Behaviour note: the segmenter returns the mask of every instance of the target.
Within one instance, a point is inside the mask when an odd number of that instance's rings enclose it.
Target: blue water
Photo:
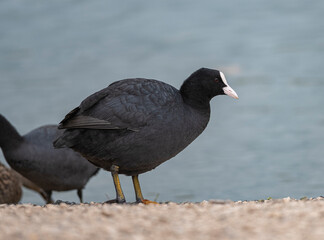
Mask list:
[[[209,199],[249,200],[290,196],[296,198],[324,195],[324,66],[324,1],[279,0],[217,1],[124,1],[120,3],[113,1],[41,1],[5,0],[0,2],[0,112],[8,118],[22,135],[43,124],[57,123],[86,97],[114,81],[129,77],[143,77],[159,79],[178,87],[189,74],[202,66],[223,70],[229,83],[241,97],[238,101],[225,96],[217,97],[212,101],[212,116],[206,131],[180,154],[152,171],[139,176],[145,198],[161,201],[198,201]],[[102,171],[91,180],[84,191],[86,201],[104,201],[115,196],[110,173]],[[135,200],[130,177],[121,177],[122,185],[128,201]],[[22,202],[43,203],[39,196],[25,189]],[[76,192],[54,193],[54,199],[77,201]],[[6,162],[1,154],[0,161]]]

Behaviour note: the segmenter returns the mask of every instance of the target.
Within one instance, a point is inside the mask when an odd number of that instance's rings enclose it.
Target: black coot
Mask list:
[[[60,123],[59,128],[68,129],[54,143],[54,147],[69,147],[80,153],[92,163],[112,173],[117,195],[116,201],[120,203],[125,202],[125,198],[120,186],[118,173],[132,176],[137,202],[149,202],[143,199],[138,179],[139,174],[149,171],[178,154],[181,151],[203,132],[210,118],[210,101],[214,96],[226,94],[237,99],[238,97],[234,90],[227,84],[224,74],[217,70],[201,68],[186,79],[179,90],[165,83],[151,79],[135,78],[118,81],[86,98],[79,106],[71,111]]]
[[[82,202],[82,190],[90,178],[97,173],[99,168],[90,163],[79,154],[70,149],[54,149],[52,143],[62,132],[62,130],[58,130],[56,125],[49,125],[38,128],[23,136],[20,135],[17,131],[4,116],[0,114],[0,145],[6,160],[11,167],[20,174],[44,190],[47,194],[46,201],[51,203],[51,197],[52,191],[66,191],[76,189],[81,202]]]

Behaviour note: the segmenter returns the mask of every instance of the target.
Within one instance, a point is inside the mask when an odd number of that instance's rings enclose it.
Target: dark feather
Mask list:
[[[69,112],[60,124],[59,128],[70,129],[82,128],[87,129],[126,129],[132,131],[138,131],[147,124],[152,117],[159,117],[160,109],[172,107],[177,102],[176,98],[179,97],[174,94],[177,90],[171,86],[156,80],[138,78],[130,80],[128,79],[115,82],[108,87],[91,95],[82,102],[79,107],[76,108]],[[100,110],[104,107],[105,111]]]

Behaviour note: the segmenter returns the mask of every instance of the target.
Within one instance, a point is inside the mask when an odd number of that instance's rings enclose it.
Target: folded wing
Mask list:
[[[148,124],[155,117],[162,117],[163,107],[166,106],[169,108],[179,100],[178,90],[167,84],[155,80],[154,79],[127,79],[116,82],[98,92],[91,95],[82,102],[79,107],[75,108],[69,113],[65,117],[60,124],[59,128],[63,128],[67,129],[74,128],[97,129],[127,129],[133,131],[139,131],[140,128]]]

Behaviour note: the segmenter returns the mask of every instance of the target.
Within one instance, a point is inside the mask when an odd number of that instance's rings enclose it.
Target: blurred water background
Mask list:
[[[324,27],[324,2],[295,0],[199,1],[188,0],[176,1],[82,1],[2,0],[0,4],[0,112],[9,119],[22,135],[44,124],[57,123],[87,96],[117,80],[130,77],[143,77],[159,79],[178,88],[189,74],[203,66],[223,70],[229,83],[241,97],[238,101],[225,96],[213,98],[211,119],[205,132],[179,155],[140,177],[143,193],[146,198],[162,201],[199,201],[211,199],[250,200],[258,199],[290,197],[317,196],[324,194]],[[115,196],[112,180],[109,172],[101,171],[99,175],[91,179],[84,192],[85,201],[104,201]],[[131,178],[122,175],[121,182],[128,201],[135,201]],[[35,193],[25,190],[22,202],[44,204],[41,198]],[[75,191],[53,194],[54,199],[78,201]],[[5,162],[4,157],[0,153],[0,161]]]

